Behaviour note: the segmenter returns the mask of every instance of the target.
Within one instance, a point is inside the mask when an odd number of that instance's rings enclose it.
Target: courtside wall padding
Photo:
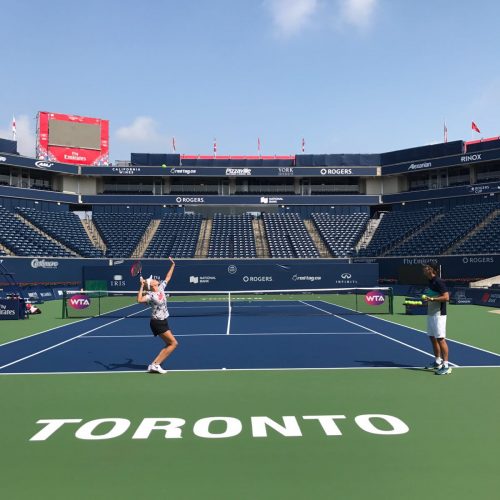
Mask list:
[[[368,259],[355,259],[356,262],[375,262],[379,263],[380,268],[380,278],[384,280],[396,280],[398,277],[398,270],[401,265],[413,265],[430,263],[435,263],[441,266],[442,277],[446,280],[460,280],[475,281],[491,277],[498,273],[500,266],[500,255],[490,254],[492,255],[472,255],[450,256],[427,256],[405,257],[378,258]]]
[[[270,290],[371,287],[378,286],[378,264],[350,264],[344,259],[317,259],[307,261],[295,259],[291,260],[258,259],[254,260],[179,260],[168,289],[180,291],[213,291]],[[138,278],[131,277],[130,268],[133,261],[128,260],[115,266],[106,268],[89,266],[84,267],[84,281],[106,280],[108,290],[134,290],[138,288]],[[153,276],[157,279],[163,280],[170,267],[169,260],[142,260],[143,276]]]

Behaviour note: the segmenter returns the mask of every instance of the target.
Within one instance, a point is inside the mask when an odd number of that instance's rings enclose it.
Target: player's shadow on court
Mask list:
[[[100,361],[95,360],[94,363],[102,367],[108,371],[122,370],[139,371],[137,370],[144,371],[147,369],[147,365],[143,364],[138,364],[134,363],[132,358],[128,358],[124,363],[112,363],[106,364]]]

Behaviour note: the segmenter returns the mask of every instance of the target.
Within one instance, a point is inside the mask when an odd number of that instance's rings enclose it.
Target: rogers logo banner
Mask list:
[[[78,294],[69,298],[69,305],[74,309],[80,310],[88,308],[91,304],[91,298],[84,294]]]
[[[35,269],[41,268],[44,269],[57,269],[59,265],[59,261],[53,261],[42,259],[33,259],[31,262],[31,267]]]
[[[366,304],[367,304],[371,306],[379,306],[384,304],[385,302],[385,296],[382,292],[374,290],[367,293],[366,294],[364,298]]]

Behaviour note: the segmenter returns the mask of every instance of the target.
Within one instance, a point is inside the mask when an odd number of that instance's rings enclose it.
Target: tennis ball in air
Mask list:
[[[166,164],[162,164],[161,167],[163,168],[167,168],[167,165]]]
[[[427,299],[427,295],[423,294],[425,295],[422,295],[421,299],[422,297],[422,300],[426,300]]]
[[[226,370],[225,366],[224,368],[223,366],[222,370]]]

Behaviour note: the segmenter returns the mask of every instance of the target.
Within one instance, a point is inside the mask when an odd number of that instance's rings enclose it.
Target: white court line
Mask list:
[[[329,371],[350,370],[354,371],[359,370],[417,370],[431,374],[432,372],[428,370],[424,370],[421,366],[397,367],[399,366],[387,367],[382,367],[367,366],[363,367],[306,367],[284,368],[227,368],[223,373],[234,372],[255,372],[278,371]],[[0,376],[21,376],[60,375],[117,375],[130,374],[154,376],[160,376],[156,374],[151,374],[145,371],[137,370],[115,370],[117,371],[105,370],[107,371],[63,372],[43,372],[9,373],[0,373]],[[169,369],[168,373],[185,373],[208,372],[223,372],[222,368],[213,368],[211,369]],[[457,367],[459,370],[471,368],[491,368],[500,369],[498,365],[479,365],[475,366],[465,366]]]
[[[37,336],[60,328],[64,328],[81,322],[93,319],[104,318],[106,317],[106,315],[126,308],[137,304],[130,304],[120,308],[110,312],[110,313],[106,313],[101,316],[94,317],[89,317],[85,318],[58,326],[39,332],[23,337],[16,339],[0,344],[0,348],[7,345]]]
[[[387,339],[400,344],[409,348],[417,351],[426,355],[430,357],[434,357],[434,355],[415,347],[393,338],[383,334],[382,333],[355,322],[346,319],[338,315],[336,315],[330,312],[320,308],[311,304],[304,303],[321,311],[325,312],[337,318],[367,330],[383,337]],[[450,366],[451,365],[455,367],[460,366],[450,362]]]
[[[339,335],[373,335],[374,333],[364,331],[366,332],[285,332],[251,333],[233,334],[233,337],[244,336],[267,336],[290,335],[328,335],[332,336]],[[116,338],[152,338],[152,335],[97,335],[95,336],[89,335],[81,338],[82,340],[91,339]],[[204,333],[202,334],[185,334],[173,335],[177,338],[186,337],[224,336],[224,337],[228,334],[218,333]]]
[[[4,365],[0,366],[0,370],[25,360],[33,357],[39,354],[46,352],[59,346],[67,343],[71,341],[79,338],[89,333],[102,328],[109,325],[125,319],[129,317],[147,310],[148,309],[144,309],[125,317],[119,318],[110,322],[106,323],[76,336],[54,345],[14,361]]]
[[[428,332],[421,330],[405,325],[383,318],[369,314],[366,315],[374,319],[381,321],[387,322],[391,324],[412,330],[423,334],[428,336]],[[491,351],[475,346],[446,337],[447,341],[468,347],[473,349],[500,357],[500,354],[495,352]],[[322,300],[321,302],[330,305],[334,305]],[[355,310],[341,306],[337,306],[347,309],[354,311]]]

